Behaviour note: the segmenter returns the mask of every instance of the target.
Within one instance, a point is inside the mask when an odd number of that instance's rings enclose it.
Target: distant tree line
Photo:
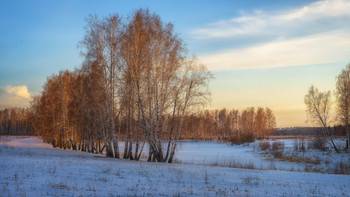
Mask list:
[[[211,75],[201,63],[195,58],[187,55],[187,50],[182,40],[177,37],[173,30],[173,25],[169,23],[165,24],[160,20],[159,16],[144,9],[135,11],[128,19],[124,20],[116,14],[100,19],[96,16],[90,16],[87,20],[86,32],[84,38],[80,43],[84,60],[82,67],[73,72],[67,71],[62,71],[49,77],[41,94],[33,99],[30,110],[32,128],[44,141],[56,147],[93,152],[105,152],[108,157],[131,159],[139,160],[146,142],[149,146],[149,161],[166,162],[172,163],[178,142],[182,134],[184,119],[193,107],[206,104],[209,96],[208,86]],[[123,136],[125,142],[124,153],[120,153],[118,144]]]
[[[6,108],[2,110],[0,110],[0,134],[5,135],[30,135],[32,134],[32,130],[30,129],[29,118],[30,115],[28,110],[25,108]]]
[[[184,129],[183,138],[190,139],[207,139],[230,140],[233,138],[239,137],[241,135],[245,135],[249,134],[252,138],[257,139],[261,139],[266,137],[275,133],[276,123],[276,119],[272,109],[259,107],[256,109],[252,106],[241,111],[234,109],[229,110],[225,109],[217,110],[205,110],[195,113],[189,115],[185,117],[184,122]]]
[[[276,129],[276,131],[275,135],[280,136],[322,136],[322,127],[292,127],[288,128],[284,128]],[[346,131],[344,126],[338,125],[334,125],[333,127],[329,128],[334,136],[344,136],[346,135]]]

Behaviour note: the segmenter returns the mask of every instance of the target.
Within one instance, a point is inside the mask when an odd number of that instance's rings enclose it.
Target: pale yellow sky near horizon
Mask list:
[[[314,65],[306,66],[276,67],[277,68],[229,70],[221,71],[213,71],[215,78],[211,81],[210,88],[212,95],[211,104],[205,107],[209,109],[220,109],[222,108],[243,110],[248,107],[268,107],[273,110],[277,121],[277,127],[310,126],[315,126],[311,123],[306,122],[306,108],[304,102],[304,97],[307,92],[309,87],[313,85],[323,91],[334,91],[336,81],[336,77],[346,65],[345,63],[337,63],[335,64]],[[335,104],[332,105],[334,110]]]

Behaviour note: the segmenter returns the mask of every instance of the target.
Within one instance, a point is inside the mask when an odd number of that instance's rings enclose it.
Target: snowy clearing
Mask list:
[[[239,166],[257,169],[270,170],[297,171],[311,171],[334,174],[336,173],[345,174],[350,174],[350,154],[343,152],[339,154],[334,152],[333,150],[324,151],[315,150],[310,148],[305,151],[299,151],[295,150],[295,140],[291,139],[285,139],[281,140],[274,140],[262,141],[271,144],[275,142],[281,142],[284,144],[283,153],[283,157],[279,158],[274,158],[270,150],[260,151],[259,146],[260,140],[249,144],[237,145],[232,145],[228,143],[208,142],[181,142],[175,157],[179,163],[212,165],[227,166]],[[344,142],[343,141],[337,140],[338,145]],[[305,140],[305,144],[306,148],[309,140]]]
[[[268,160],[261,154],[256,150],[256,143],[252,143],[243,145],[232,145],[228,143],[206,142],[182,142],[176,153],[175,158],[179,161],[185,163],[198,164],[202,164],[209,165],[216,162],[221,163],[228,163],[233,162],[243,164],[241,165],[247,164],[252,165],[256,168],[263,169],[269,169],[273,166],[278,169],[283,170],[290,170],[291,168],[298,169],[302,167],[297,164],[289,162],[285,162],[273,161]]]
[[[119,159],[106,158],[102,155],[50,148],[52,146],[42,143],[38,137],[6,137],[2,136],[0,142],[0,184],[1,196],[135,196],[213,196],[217,195],[224,196],[299,196],[348,196],[350,192],[348,185],[350,181],[350,175],[339,175],[315,173],[296,172],[273,170],[253,170],[206,166],[201,165],[137,162]],[[184,153],[185,143],[178,153],[179,159]],[[186,152],[188,160],[190,155]],[[192,142],[194,147],[197,142]]]

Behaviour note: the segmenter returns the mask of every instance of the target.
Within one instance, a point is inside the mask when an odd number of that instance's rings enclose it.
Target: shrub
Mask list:
[[[203,165],[212,166],[226,167],[233,168],[253,169],[257,169],[252,161],[246,162],[242,162],[233,158],[225,158],[227,159],[217,160],[216,160],[212,162],[204,162]]]
[[[326,144],[326,139],[321,137],[316,137],[318,138],[315,138],[311,141],[310,142],[309,146],[310,148],[322,151],[324,151],[328,150],[328,148]]]
[[[269,149],[270,147],[270,142],[266,141],[260,141],[259,144],[259,149],[263,151]]]
[[[278,158],[282,157],[284,149],[284,142],[280,141],[276,141],[272,143],[272,147],[271,151],[272,155],[276,158]]]
[[[337,174],[350,174],[350,164],[349,164],[346,162],[342,161],[338,161],[335,165],[334,173]]]
[[[230,142],[233,144],[237,144],[250,143],[255,141],[255,137],[253,133],[252,133],[246,132],[248,133],[242,133],[238,135],[234,136],[233,135],[230,139]]]
[[[297,151],[301,152],[305,152],[306,150],[306,145],[305,140],[304,138],[298,139],[300,138],[294,140],[294,149]]]
[[[245,177],[241,177],[243,185],[244,184],[248,184],[259,185],[260,179],[258,176],[252,177],[254,176],[243,176]]]

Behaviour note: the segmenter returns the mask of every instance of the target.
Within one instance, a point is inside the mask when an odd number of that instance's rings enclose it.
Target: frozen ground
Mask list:
[[[326,173],[350,173],[350,154],[342,152],[340,155],[331,150],[323,152],[318,150],[308,149],[305,151],[296,151],[294,146],[295,140],[291,139],[285,139],[283,140],[267,141],[271,144],[276,141],[282,142],[285,147],[283,153],[283,158],[276,159],[272,155],[270,150],[263,151],[259,150],[259,140],[253,143],[242,145],[232,145],[228,143],[206,142],[181,142],[175,157],[179,163],[212,165],[217,164],[223,166],[247,166],[250,168],[271,170],[274,169],[288,171],[314,171]],[[337,140],[338,145],[344,144],[344,141]],[[304,140],[306,148],[309,141]]]
[[[268,169],[275,168],[281,170],[286,170],[290,171],[291,169],[300,171],[304,169],[304,165],[296,163],[290,162],[283,162],[276,160],[272,160],[272,161],[259,151],[257,150],[258,142],[242,145],[232,145],[229,143],[221,143],[213,141],[182,141],[179,145],[176,152],[175,157],[176,162],[179,163],[191,164],[212,165],[217,162],[222,164],[235,163],[243,165],[250,165],[255,168],[264,169]],[[293,140],[283,140],[287,148],[293,147]],[[146,160],[148,156],[148,145],[146,144],[144,148],[143,154],[144,156],[143,160]],[[120,155],[122,155],[124,150],[124,142],[119,142]],[[163,147],[167,147],[165,143]]]
[[[3,137],[0,141],[0,196],[134,196],[213,196],[217,195],[222,196],[312,196],[349,196],[350,190],[348,186],[350,182],[350,175],[339,175],[315,173],[296,172],[273,170],[251,170],[219,167],[185,164],[173,164],[138,162],[105,158],[101,155],[56,149],[44,144],[37,137]],[[177,156],[190,159],[190,150],[184,151],[185,143]],[[188,145],[196,146],[194,141]],[[205,146],[205,143],[200,143],[199,146]]]
[[[182,142],[179,147],[175,157],[178,161],[186,163],[199,164],[211,164],[216,162],[223,163],[240,163],[243,165],[252,165],[256,168],[263,169],[269,169],[273,166],[278,169],[283,170],[289,170],[292,168],[297,169],[302,167],[295,163],[290,162],[286,162],[272,161],[268,160],[256,150],[254,142],[248,145],[232,145],[228,143],[206,142]],[[285,143],[289,146],[289,141]]]

